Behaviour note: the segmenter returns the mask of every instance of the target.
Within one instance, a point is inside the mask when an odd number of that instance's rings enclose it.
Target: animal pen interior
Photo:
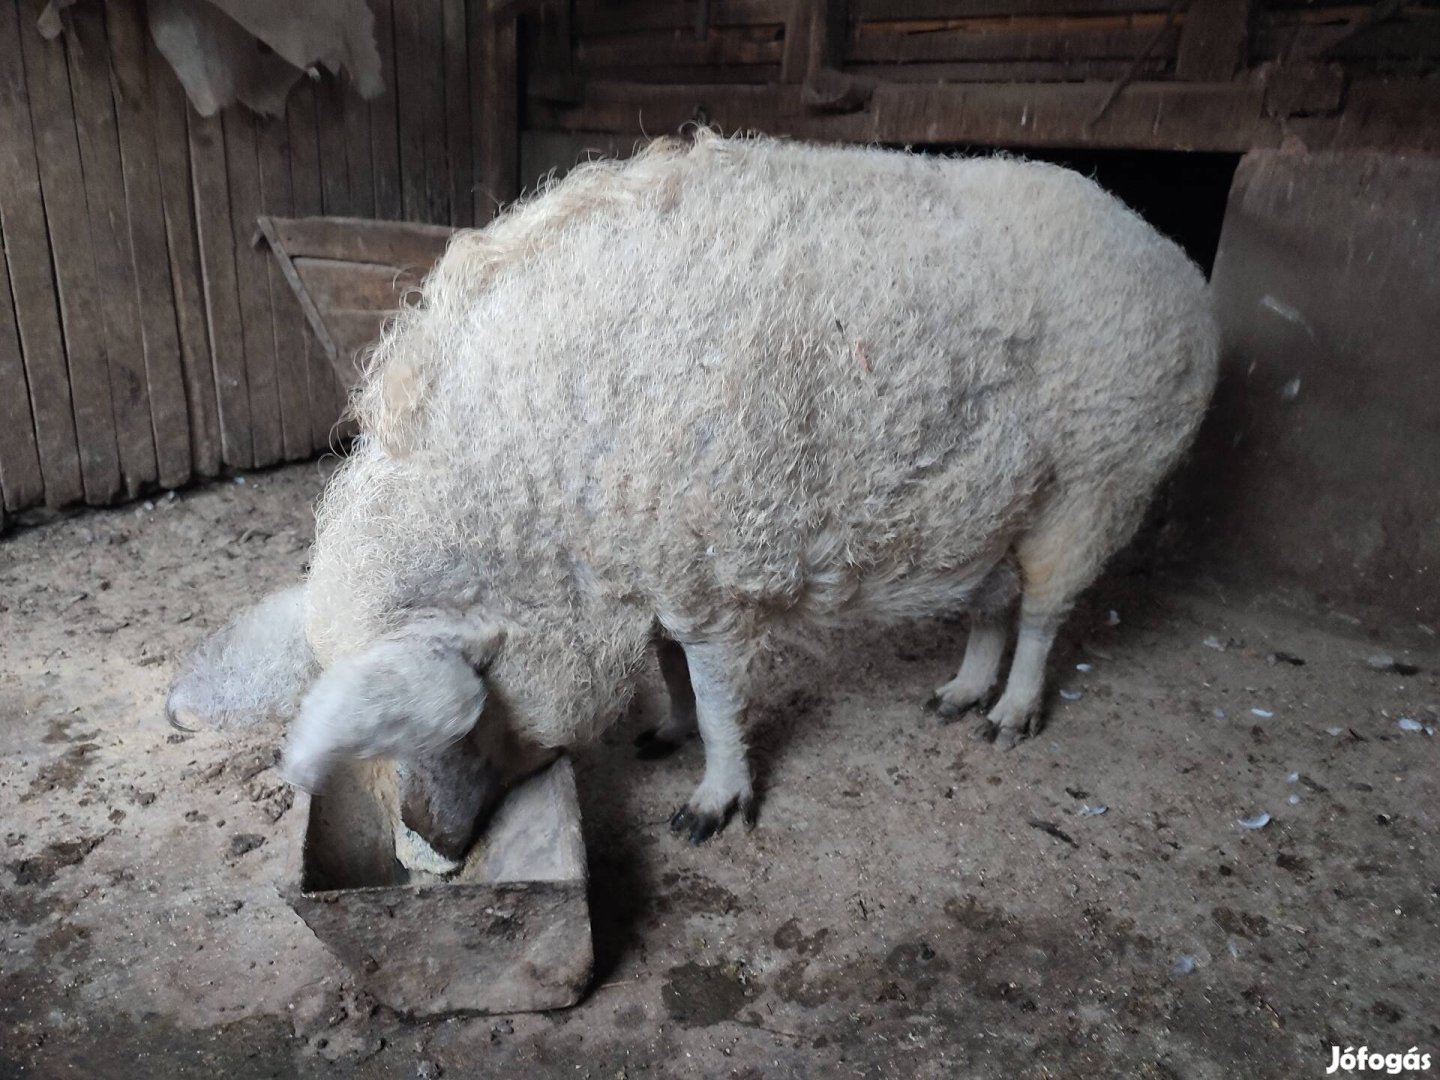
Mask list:
[[[703,1075],[1290,1076],[1330,1066],[1332,1047],[1439,1053],[1440,873],[1436,726],[1440,724],[1440,364],[1440,4],[1261,0],[347,0],[284,16],[228,0],[0,0],[0,790],[0,1075]],[[749,726],[763,801],[759,824],[691,848],[664,828],[701,758],[693,744],[664,762],[635,762],[631,740],[663,711],[656,671],[621,724],[573,760],[588,868],[593,964],[573,1009],[490,1015],[398,1006],[375,993],[387,927],[375,922],[376,956],[339,959],[282,894],[297,883],[302,809],[276,769],[280,729],[180,732],[164,723],[165,686],[202,633],[305,572],[316,498],[354,428],[341,414],[364,348],[457,229],[479,226],[547,174],[698,125],[824,141],[1037,156],[1090,173],[1185,247],[1207,272],[1224,342],[1221,381],[1195,447],[1156,500],[1147,527],[1071,614],[1051,659],[1046,731],[1009,754],[966,738],[919,705],[954,669],[966,628],[941,621],[833,632],[808,653],[781,648],[759,661]]]

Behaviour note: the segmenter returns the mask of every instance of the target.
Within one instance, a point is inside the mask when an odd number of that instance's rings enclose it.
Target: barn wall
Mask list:
[[[1066,148],[1205,150],[1234,153],[1298,140],[1311,148],[1440,148],[1440,9],[1432,4],[1360,4],[1331,0],[549,0],[526,22],[526,129],[653,137],[692,122],[835,141]]]
[[[494,73],[495,23],[479,19],[480,0],[372,0],[387,90],[368,103],[332,76],[300,81],[283,117],[263,118],[237,106],[207,120],[190,108],[177,79],[152,46],[139,0],[86,0],[67,10],[65,34],[48,42],[36,30],[39,0],[0,0],[0,435],[0,490],[7,513],[37,505],[104,504],[219,473],[306,458],[327,447],[342,406],[342,391],[269,254],[253,243],[257,215],[342,215],[460,225],[485,221],[513,183],[514,152],[488,153],[502,133],[495,108],[475,108]]]

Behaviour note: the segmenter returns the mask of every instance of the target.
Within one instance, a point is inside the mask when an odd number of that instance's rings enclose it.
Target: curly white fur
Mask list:
[[[738,724],[746,661],[773,630],[795,634],[851,616],[894,619],[957,611],[978,596],[991,618],[948,704],[995,680],[1004,633],[995,623],[1020,582],[1022,631],[1010,683],[990,719],[1012,741],[1034,720],[1048,645],[1075,596],[1133,531],[1152,490],[1191,439],[1216,378],[1217,334],[1202,275],[1178,248],[1087,179],[1058,167],[1003,159],[938,159],[878,150],[701,136],[691,145],[667,140],[630,162],[589,165],[484,230],[460,235],[425,283],[422,303],[397,319],[378,347],[356,405],[363,434],[322,500],[307,600],[308,637],[322,666],[334,667],[436,607],[503,627],[509,636],[485,674],[488,718],[536,746],[582,743],[621,713],[657,624],[704,668],[695,707],[713,759],[695,804],[709,814],[749,795]]]

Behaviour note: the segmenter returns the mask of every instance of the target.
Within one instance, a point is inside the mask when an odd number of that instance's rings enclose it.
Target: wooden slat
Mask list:
[[[469,69],[467,53],[468,32],[466,13],[466,0],[443,0],[445,134],[447,150],[449,222],[456,226],[468,226],[474,222],[473,198],[474,172],[469,113],[470,100]]]
[[[63,43],[41,40],[30,11],[22,11],[18,22],[29,94],[31,120],[60,317],[85,500],[95,505],[111,502],[122,488],[120,457],[113,412],[105,332],[75,122]],[[63,380],[64,368],[56,362],[63,350],[41,351],[42,343],[27,332],[27,304],[21,299],[20,326],[30,374],[32,394],[37,394],[37,421],[41,369],[49,368]],[[25,274],[49,274],[43,246],[26,257]],[[13,287],[22,292],[22,275],[12,257]],[[30,326],[35,329],[48,316],[37,308]],[[59,395],[44,393],[45,400],[54,402]],[[53,501],[47,473],[47,500]],[[42,455],[48,455],[48,448],[42,443]]]
[[[400,220],[403,212],[401,185],[399,136],[397,124],[397,86],[394,59],[394,27],[391,0],[371,0],[376,22],[376,41],[386,85],[384,94],[368,104],[371,128],[372,166],[375,184],[376,216],[383,220]]]
[[[365,219],[326,219],[273,221],[278,237],[292,258],[326,259],[392,265],[423,274],[442,255],[454,231],[450,227],[412,224],[400,227],[395,223],[370,221]]]
[[[512,201],[518,193],[519,145],[517,27],[515,19],[491,19],[472,24],[471,67],[481,73],[472,82],[474,105],[471,111],[477,159],[474,221],[479,225],[490,221],[500,208]]]
[[[14,511],[38,504],[44,500],[44,485],[23,362],[8,269],[5,259],[0,258],[0,387],[6,388],[0,395],[0,509]],[[0,118],[6,114],[5,106],[0,103]]]
[[[187,114],[196,227],[216,389],[223,464],[236,468],[250,468],[255,464],[244,341],[238,291],[224,133],[220,116],[204,118],[190,110]]]
[[[424,274],[386,265],[300,257],[293,257],[293,264],[306,289],[322,316],[331,311],[372,311],[385,312],[398,309],[406,291],[419,285]]]
[[[450,171],[447,160],[444,33],[442,0],[414,0],[420,9],[421,48],[422,53],[420,86],[423,111],[422,127],[425,168],[425,209],[421,220],[432,223],[447,223],[451,221],[450,199]]]
[[[1097,14],[1126,14],[1142,12],[1165,12],[1169,6],[1168,0],[850,0],[851,16],[859,21],[945,19],[992,16],[1078,15]]]
[[[132,499],[157,481],[158,473],[134,264],[126,222],[125,192],[115,114],[110,87],[103,9],[82,4],[71,11],[66,47],[90,228],[90,238],[99,284],[100,311],[105,327],[111,398],[125,490]]]
[[[1192,81],[1229,81],[1245,62],[1250,14],[1250,0],[1188,0],[1178,47],[1176,78]]]
[[[588,68],[644,67],[650,64],[663,64],[671,66],[728,64],[743,65],[781,63],[783,50],[783,27],[775,25],[725,31],[712,29],[703,39],[696,39],[692,31],[685,30],[652,32],[580,40],[575,51],[577,65]]]
[[[320,155],[321,175],[325,213],[335,215],[350,215],[356,213],[356,202],[350,184],[351,172],[348,147],[345,134],[345,92],[340,80],[332,76],[324,76],[314,85],[317,129]]]
[[[1045,61],[952,62],[885,65],[851,65],[848,70],[856,75],[887,81],[930,84],[953,83],[1007,83],[1082,82],[1094,80],[1116,80],[1129,74],[1133,65],[1129,60],[1079,60],[1067,62]],[[1163,77],[1170,67],[1170,62],[1163,57],[1144,61],[1136,75],[1140,79]]]
[[[428,221],[425,134],[425,101],[422,71],[425,64],[433,64],[435,57],[425,57],[422,36],[422,4],[417,0],[399,0],[394,7],[395,52],[397,113],[403,220],[417,222]]]
[[[815,0],[791,0],[784,28],[781,81],[795,85],[804,81],[808,69],[810,40],[810,27],[815,11]]]
[[[3,235],[7,288],[0,296],[0,307],[12,307],[17,331],[13,356],[18,360],[22,344],[27,372],[0,374],[0,384],[13,388],[5,397],[13,402],[28,383],[27,414],[32,410],[42,497],[55,507],[84,497],[76,435],[63,342],[46,226],[16,5],[12,0],[0,0],[0,131],[7,133],[0,141],[0,231]],[[12,510],[37,500],[31,484],[25,480],[24,452],[16,442],[7,443],[7,499],[13,498]],[[20,421],[19,405],[11,403],[5,422],[7,427]]]
[[[262,249],[257,255],[263,258],[272,329],[277,393],[279,405],[284,456],[286,460],[298,460],[308,456],[312,448],[312,437],[305,349],[305,320],[293,294],[273,259]],[[293,210],[291,153],[286,118],[259,118],[256,123],[256,139],[261,201],[265,214],[292,214]]]
[[[582,38],[615,33],[630,33],[648,30],[683,29],[693,34],[703,0],[577,0],[574,6],[573,19],[575,33]],[[788,0],[707,0],[706,23],[710,28],[784,23],[790,14],[791,4]]]
[[[291,95],[287,119],[290,134],[293,208],[298,215],[317,216],[323,213],[323,197],[313,90],[308,86]],[[305,358],[312,447],[319,451],[329,447],[333,427],[342,407],[342,391],[335,375],[328,351],[309,329],[311,319],[306,311]]]
[[[376,341],[388,316],[386,312],[368,311],[336,311],[326,314],[326,323],[337,350],[337,376],[347,389],[353,386],[358,379],[358,359],[365,349]]]
[[[217,397],[192,196],[192,183],[187,126],[188,102],[175,74],[153,44],[147,40],[146,58],[154,112],[157,177],[160,185],[170,278],[178,333],[190,431],[192,469],[200,476],[215,476],[221,468],[221,448]]]
[[[223,122],[230,193],[230,212],[247,381],[249,388],[250,417],[255,467],[262,467],[279,462],[284,456],[273,325],[268,283],[268,255],[251,245],[263,209],[256,146],[256,116],[247,109],[233,106],[224,113]]]
[[[854,63],[890,63],[956,61],[1058,61],[1092,59],[1126,59],[1138,56],[1163,22],[1165,17],[1147,15],[1129,19],[1102,17],[1093,19],[977,21],[968,27],[916,33],[882,32],[867,26],[850,42],[847,57]],[[1166,31],[1151,52],[1152,56],[1174,56],[1179,32],[1177,27]]]
[[[105,8],[114,101],[124,180],[125,207],[137,289],[146,378],[159,484],[170,489],[186,483],[192,474],[190,422],[182,366],[155,137],[155,106],[146,59],[147,32],[138,7],[115,3]]]
[[[594,79],[603,81],[636,82],[685,85],[706,84],[741,84],[760,85],[781,80],[782,64],[766,64],[691,66],[650,65],[626,67],[600,67],[588,65],[575,69],[584,80]],[[541,74],[531,79],[526,88],[527,96],[553,101],[557,99]],[[583,95],[568,96],[559,97],[560,102],[580,100]]]

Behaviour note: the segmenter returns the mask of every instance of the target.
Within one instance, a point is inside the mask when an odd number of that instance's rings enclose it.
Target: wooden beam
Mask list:
[[[867,110],[847,115],[814,115],[804,106],[799,88],[791,86],[659,86],[644,84],[596,82],[589,84],[586,103],[570,108],[532,101],[529,106],[535,128],[606,133],[655,135],[675,131],[700,109],[725,131],[754,130],[831,141],[921,145],[961,143],[1006,146],[1208,150],[1238,153],[1255,146],[1278,145],[1291,129],[1263,115],[1263,79],[1253,78],[1221,85],[1134,81],[1097,123],[1094,114],[1114,89],[1111,83],[1049,84],[967,84],[927,85],[879,83]],[[1330,120],[1303,126],[1312,148],[1384,145],[1421,150],[1440,149],[1440,112],[1434,108],[1434,90],[1414,81],[1374,80],[1353,83],[1347,95],[1344,126]]]
[[[1250,0],[1189,0],[1179,41],[1176,71],[1177,79],[1201,82],[1223,82],[1232,79],[1245,63],[1250,21]]]

